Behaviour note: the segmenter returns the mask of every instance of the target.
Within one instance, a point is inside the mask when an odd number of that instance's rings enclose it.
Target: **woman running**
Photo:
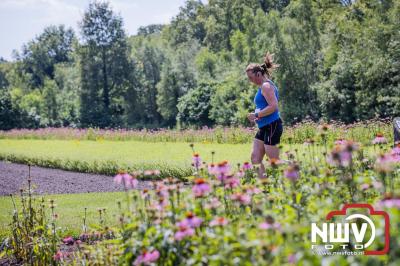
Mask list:
[[[278,65],[273,63],[272,55],[268,52],[265,56],[263,65],[252,63],[247,66],[246,71],[249,80],[254,84],[258,86],[258,90],[254,99],[254,102],[256,106],[255,112],[248,114],[248,119],[252,122],[256,122],[259,129],[255,136],[251,158],[252,164],[259,165],[259,176],[260,178],[264,177],[265,169],[262,162],[265,154],[271,159],[279,159],[279,148],[276,146],[280,143],[280,139],[283,132],[282,122],[278,108],[279,95],[277,86],[270,80],[272,72]]]

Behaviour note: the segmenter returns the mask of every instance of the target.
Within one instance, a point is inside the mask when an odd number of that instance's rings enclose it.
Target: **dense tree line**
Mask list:
[[[280,90],[280,109],[285,122],[292,123],[308,117],[315,119],[333,119],[348,122],[376,117],[400,116],[400,0],[209,0],[206,5],[200,1],[188,0],[168,25],[152,25],[140,27],[136,36],[126,36],[123,19],[112,10],[107,2],[94,1],[89,4],[81,20],[79,34],[61,25],[46,27],[44,31],[14,54],[15,60],[11,62],[0,60],[0,129],[58,126],[99,127],[193,127],[220,125],[247,125],[246,115],[253,107],[252,101],[256,90],[247,80],[244,70],[249,62],[261,62],[266,50],[275,53],[275,61],[280,65],[273,77]]]

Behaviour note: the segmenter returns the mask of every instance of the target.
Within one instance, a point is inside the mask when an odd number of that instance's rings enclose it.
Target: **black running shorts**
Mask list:
[[[280,118],[263,127],[259,128],[255,136],[255,138],[260,140],[264,142],[265,145],[276,145],[280,143],[280,139],[282,135],[283,131],[282,121]]]

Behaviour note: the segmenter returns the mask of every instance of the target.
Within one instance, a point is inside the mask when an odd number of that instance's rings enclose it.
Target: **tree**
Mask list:
[[[197,68],[198,70],[199,68],[200,73],[204,74],[207,78],[215,78],[215,73],[217,65],[218,59],[216,55],[211,52],[206,48],[203,48],[196,56],[195,61]]]
[[[17,54],[17,60],[22,62],[20,71],[27,73],[31,76],[29,84],[31,88],[36,88],[42,86],[46,78],[54,79],[54,66],[58,63],[71,61],[70,55],[73,50],[73,43],[76,41],[74,33],[71,28],[67,28],[63,25],[51,26],[45,28],[42,34],[37,37],[23,46],[22,51],[20,55]]]
[[[131,106],[134,108],[138,108],[138,111],[132,110],[128,113],[132,114],[129,119],[129,124],[138,124],[152,126],[158,126],[162,118],[160,114],[157,110],[157,105],[156,101],[157,93],[157,85],[161,79],[161,71],[165,57],[164,53],[158,45],[159,39],[159,35],[156,34],[151,37],[143,38],[140,36],[135,37],[133,44],[133,58],[135,62],[135,81],[137,102],[136,106]],[[139,111],[138,114],[133,113]]]
[[[189,0],[185,2],[185,6],[181,7],[179,14],[172,19],[170,27],[167,29],[168,33],[168,39],[170,43],[174,46],[190,41],[194,39],[201,43],[205,37],[205,31],[204,22],[201,17],[204,7],[201,1],[195,0]]]
[[[94,126],[105,127],[121,125],[124,111],[124,97],[130,86],[132,86],[131,80],[133,71],[133,67],[132,63],[129,59],[129,49],[123,27],[122,18],[114,14],[108,3],[94,1],[89,4],[89,7],[84,14],[83,20],[80,25],[83,39],[83,43],[80,50],[81,80],[82,84],[81,91],[81,106],[80,110],[81,116],[81,122],[83,126]]]
[[[212,121],[209,116],[209,114],[211,107],[210,103],[211,97],[214,92],[214,84],[210,83],[200,83],[196,88],[190,91],[178,99],[178,103],[177,107],[178,111],[177,119],[179,124],[183,127],[192,126],[212,126]]]
[[[161,115],[167,125],[175,125],[176,117],[178,111],[177,108],[177,102],[180,95],[179,89],[178,73],[173,69],[171,64],[166,62],[162,70],[161,75],[161,79],[157,86],[157,100],[158,111]]]

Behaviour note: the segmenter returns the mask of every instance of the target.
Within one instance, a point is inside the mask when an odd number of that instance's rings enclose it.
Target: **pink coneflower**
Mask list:
[[[366,190],[370,188],[370,185],[366,183],[360,185],[361,190]]]
[[[252,186],[248,186],[245,190],[248,195],[259,194],[263,191],[261,190],[256,187]]]
[[[228,161],[224,161],[220,162],[217,166],[217,175],[221,175],[224,176],[228,175],[231,169],[229,164]]]
[[[201,159],[198,153],[194,153],[193,156],[192,160],[192,164],[195,168],[199,168],[201,165]]]
[[[144,250],[136,259],[133,264],[136,265],[141,265],[141,264],[145,265],[149,265],[157,261],[160,255],[159,251],[158,250],[154,250],[150,252]]]
[[[70,236],[68,237],[67,237],[63,239],[63,243],[67,245],[73,245],[74,243],[74,239]]]
[[[211,188],[209,184],[202,178],[196,178],[195,180],[195,184],[192,188],[192,191],[196,198],[197,197],[203,197],[207,195],[211,190]]]
[[[183,238],[194,235],[195,232],[194,229],[184,224],[178,224],[179,229],[178,230],[175,234],[174,236],[175,240],[181,241]]]
[[[331,153],[328,155],[327,160],[328,163],[333,166],[341,166],[345,167],[349,166],[352,160],[352,153],[347,149],[349,149],[353,148],[352,144],[348,146],[344,145],[338,146],[340,145],[335,146]]]
[[[394,155],[399,155],[400,157],[400,144],[398,144],[392,149],[391,154]]]
[[[400,198],[393,198],[389,197],[384,199],[379,202],[378,203],[377,205],[382,208],[382,207],[389,208],[395,208],[400,209]]]
[[[278,166],[282,164],[282,161],[276,158],[272,158],[270,159],[269,159],[267,163],[268,165],[269,166],[273,168],[277,168]]]
[[[377,181],[373,181],[372,184],[375,189],[379,189],[383,187],[383,184],[381,182]]]
[[[290,254],[287,259],[288,263],[291,264],[295,264],[297,263],[297,259],[295,254]]]
[[[250,170],[252,167],[252,165],[248,162],[244,162],[242,168],[244,171]]]
[[[342,145],[344,150],[351,153],[355,151],[359,150],[360,145],[357,143],[353,141],[349,140],[347,141]]]
[[[208,171],[210,175],[216,175],[217,173],[217,166],[215,164],[211,163],[210,165],[209,163],[208,170]]]
[[[141,197],[144,199],[149,199],[150,197],[149,190],[147,189],[143,189],[141,192]]]
[[[298,165],[296,164],[290,164],[288,168],[285,170],[284,171],[284,176],[290,180],[290,181],[294,182],[298,180],[300,176],[299,174],[299,170],[300,170]]]
[[[346,144],[347,141],[341,138],[337,139],[334,143],[336,145],[342,145]]]
[[[395,160],[393,158],[390,154],[382,154],[380,155],[379,155],[376,161],[375,166],[376,171],[380,172],[381,173],[389,173],[393,171],[394,169]]]
[[[372,144],[386,144],[387,142],[386,138],[384,137],[382,133],[377,133],[377,135],[376,136],[372,142]]]
[[[397,145],[397,146],[392,149],[391,153],[390,153],[392,157],[394,162],[400,162],[400,144]]]
[[[132,189],[137,187],[138,183],[137,179],[126,173],[120,172],[122,173],[117,174],[114,178],[114,182],[121,184],[121,183],[127,188],[132,188]]]
[[[203,221],[202,219],[196,216],[191,212],[188,212],[186,215],[186,219],[185,219],[178,223],[178,226],[183,225],[185,225],[194,228],[199,227]]]
[[[217,217],[215,218],[211,221],[209,225],[212,227],[217,226],[224,226],[228,224],[228,220],[223,217]]]
[[[223,182],[225,186],[225,188],[231,188],[231,189],[236,187],[240,185],[240,180],[236,177],[232,175],[230,175],[226,177],[223,181]]]
[[[238,193],[236,193],[232,195],[231,194],[231,199],[235,201],[237,201],[244,205],[249,205],[251,203],[251,199],[250,195],[237,192]]]
[[[161,211],[165,209],[168,205],[168,201],[167,198],[160,197],[158,200],[158,202],[155,207],[157,207],[155,208]]]
[[[162,182],[157,182],[156,185],[156,194],[158,197],[167,198],[169,197],[169,187],[167,186]]]
[[[219,198],[213,197],[215,198],[212,198],[208,204],[207,203],[206,208],[211,209],[215,209],[219,207],[220,205],[221,207],[221,202],[217,199]]]
[[[266,222],[262,222],[264,223],[259,224],[259,228],[264,230],[271,229],[275,229],[279,230],[280,229],[280,225],[279,223],[275,223],[271,224]]]
[[[236,173],[235,175],[239,178],[243,178],[245,175],[244,171],[241,169],[237,172]]]
[[[259,228],[265,230],[271,229],[274,230],[279,230],[281,229],[281,225],[278,223],[276,223],[272,217],[268,216],[263,223],[259,224]]]
[[[58,250],[54,256],[53,255],[53,259],[56,261],[59,261],[66,256],[59,250]]]

